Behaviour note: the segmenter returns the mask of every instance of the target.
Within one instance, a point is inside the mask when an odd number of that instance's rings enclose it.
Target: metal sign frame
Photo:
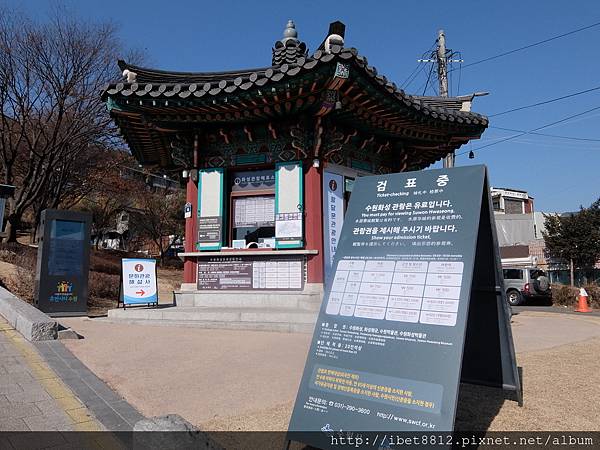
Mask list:
[[[331,447],[327,437],[332,433],[404,431],[417,432],[452,432],[461,382],[499,387],[515,395],[522,406],[522,391],[510,326],[510,311],[505,296],[486,166],[472,166],[457,168],[361,177],[351,198],[334,262],[335,274],[325,293],[288,430],[288,438],[322,448]],[[366,342],[357,351],[351,347],[359,340]],[[439,230],[420,233],[411,229],[433,229]],[[350,349],[339,347],[350,343]]]

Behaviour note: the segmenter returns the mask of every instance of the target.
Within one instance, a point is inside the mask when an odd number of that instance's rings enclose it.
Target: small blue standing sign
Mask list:
[[[124,258],[122,261],[122,285],[121,300],[124,305],[149,304],[158,304],[158,299],[156,269],[156,260],[152,259]]]

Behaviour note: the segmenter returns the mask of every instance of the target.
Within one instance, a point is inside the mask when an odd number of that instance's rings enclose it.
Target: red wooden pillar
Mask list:
[[[305,198],[305,226],[306,250],[318,250],[318,255],[308,255],[307,268],[307,283],[323,283],[324,276],[323,259],[323,220],[322,216],[323,212],[322,201],[322,173],[320,169],[316,168],[311,165],[307,171],[304,178]]]
[[[192,217],[185,219],[185,252],[195,252],[197,213],[198,191],[197,185],[190,176],[188,179],[186,191],[186,202],[192,203]],[[184,262],[184,283],[196,283],[197,260],[196,258],[185,257]]]

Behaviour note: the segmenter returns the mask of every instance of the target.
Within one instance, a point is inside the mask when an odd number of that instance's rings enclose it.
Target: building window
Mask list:
[[[493,198],[492,201],[492,206],[494,211],[501,211],[500,200],[500,198]]]
[[[232,229],[232,240],[245,240],[247,244],[264,242],[265,239],[271,239],[275,237],[275,225],[274,208],[275,196],[274,195],[261,195],[239,196],[232,198],[232,216],[233,220]]]
[[[523,201],[519,200],[515,200],[506,198],[504,199],[505,209],[505,213],[508,214],[523,214]]]
[[[230,197],[230,245],[233,246],[234,242],[238,245],[241,240],[245,241],[245,246],[254,244],[261,247],[273,247],[275,235],[275,216],[274,212],[275,200],[275,175],[274,170],[264,170],[237,172],[232,173]]]

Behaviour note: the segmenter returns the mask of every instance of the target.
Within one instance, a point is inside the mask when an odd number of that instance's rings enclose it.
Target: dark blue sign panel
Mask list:
[[[291,432],[322,431],[324,435],[341,431],[404,431],[445,432],[453,429],[480,225],[482,198],[488,205],[484,165],[359,178],[355,184],[332,268],[332,282],[327,286],[289,428]],[[304,441],[322,447],[319,433],[309,433]],[[496,267],[491,244],[487,267]],[[491,236],[489,207],[485,232]],[[495,280],[489,291],[493,297]],[[496,303],[492,297],[491,304],[496,311]]]
[[[41,217],[42,235],[39,243],[35,285],[35,300],[37,308],[50,315],[85,315],[87,311],[91,215],[87,213],[59,210],[44,210]]]
[[[84,243],[85,237],[84,222],[79,221],[53,220],[49,223],[51,228],[50,235],[48,265],[49,275],[53,276],[68,275],[81,275],[82,271],[84,252],[86,244]]]

